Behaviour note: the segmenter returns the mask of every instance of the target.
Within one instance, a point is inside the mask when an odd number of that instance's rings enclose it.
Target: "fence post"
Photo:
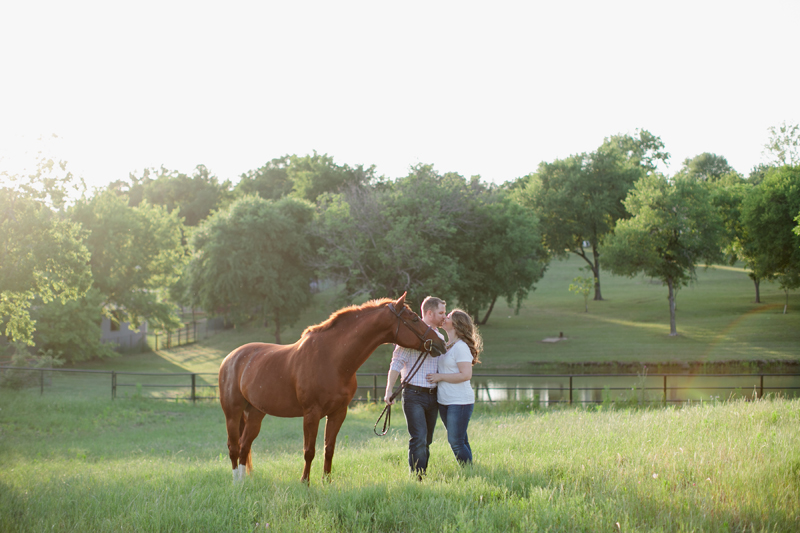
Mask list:
[[[762,399],[763,397],[764,381],[764,377],[762,374],[760,377],[760,384],[759,399]]]
[[[572,405],[573,401],[573,376],[570,375],[569,380],[569,405]]]
[[[44,372],[43,368],[40,372],[40,395],[43,395],[44,387]]]
[[[377,391],[377,376],[373,376],[374,379],[373,384],[373,396],[374,400],[377,404],[378,400]]]
[[[193,404],[196,403],[196,375],[198,374],[193,373],[191,376],[191,384],[192,382],[191,391],[191,395]]]
[[[116,372],[112,370],[112,400],[116,398]]]
[[[667,375],[663,375],[663,403],[666,407],[667,403]]]

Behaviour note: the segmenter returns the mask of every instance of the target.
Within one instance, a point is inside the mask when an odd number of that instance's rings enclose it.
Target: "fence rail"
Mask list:
[[[472,384],[476,401],[492,403],[505,400],[530,401],[545,407],[552,404],[590,404],[610,400],[634,400],[638,403],[678,403],[706,398],[726,399],[737,397],[761,398],[770,393],[791,397],[800,397],[800,374],[763,373],[757,374],[473,374]],[[41,395],[48,389],[71,391],[100,390],[109,386],[111,399],[115,399],[121,391],[133,390],[134,395],[157,399],[197,401],[218,399],[217,386],[217,373],[170,373],[40,368],[0,365],[0,387],[38,387]],[[352,402],[381,402],[386,386],[386,373],[358,373],[358,389]],[[67,383],[67,377],[80,375],[94,378],[89,382],[81,381],[77,385]]]

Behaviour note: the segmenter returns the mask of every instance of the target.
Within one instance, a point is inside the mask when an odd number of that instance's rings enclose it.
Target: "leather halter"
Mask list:
[[[397,328],[395,334],[395,340],[394,344],[397,344],[400,325],[402,323],[420,339],[421,343],[419,351],[427,353],[431,353],[433,346],[433,340],[425,338],[433,328],[426,323],[427,327],[425,334],[421,335],[401,316],[406,310],[405,306],[399,311],[397,311],[392,301],[387,306],[398,319]]]

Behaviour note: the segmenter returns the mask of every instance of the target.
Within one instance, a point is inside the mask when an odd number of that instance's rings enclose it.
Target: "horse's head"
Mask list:
[[[395,344],[409,348],[431,353],[434,358],[443,354],[446,350],[444,342],[433,328],[427,325],[405,302],[406,292],[397,300],[386,305],[397,318],[397,327],[395,333]]]

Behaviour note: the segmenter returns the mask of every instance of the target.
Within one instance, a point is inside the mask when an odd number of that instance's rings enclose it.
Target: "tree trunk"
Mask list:
[[[594,245],[592,246],[594,261],[594,265],[592,266],[592,270],[595,280],[595,292],[594,301],[602,301],[603,299],[601,294],[600,277],[599,270],[600,272],[599,259],[599,252],[596,246]],[[587,310],[588,313],[588,307]]]
[[[789,293],[788,289],[785,289],[786,298],[786,302],[784,308],[783,314],[785,314],[787,313],[788,305],[789,297],[788,299]]]
[[[761,303],[760,298],[760,279],[756,278],[757,277],[752,277],[755,287],[755,303]]]
[[[677,336],[676,322],[675,313],[675,301],[674,284],[672,278],[668,278],[667,281],[669,294],[668,296],[670,311],[670,336]]]
[[[480,321],[479,325],[485,325],[487,322],[495,304],[497,299],[497,296],[495,296],[492,301],[482,321]]]
[[[280,344],[281,343],[280,336],[280,312],[276,308],[275,313],[275,336],[276,344]]]

